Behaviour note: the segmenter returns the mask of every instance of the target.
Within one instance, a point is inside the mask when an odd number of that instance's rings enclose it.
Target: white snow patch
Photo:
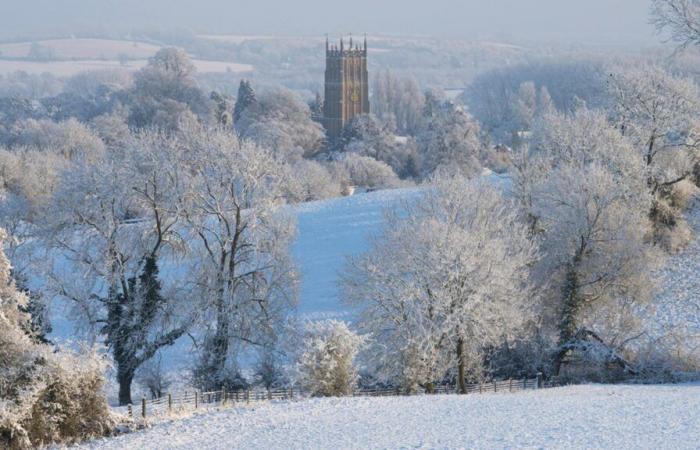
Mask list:
[[[158,424],[147,430],[84,444],[77,448],[90,449],[232,449],[271,449],[275,448],[296,449],[476,448],[483,449],[545,448],[550,449],[668,449],[696,449],[700,436],[700,385],[654,386],[613,386],[601,385],[559,388],[502,395],[436,396],[322,399],[261,405],[199,415],[182,420]]]

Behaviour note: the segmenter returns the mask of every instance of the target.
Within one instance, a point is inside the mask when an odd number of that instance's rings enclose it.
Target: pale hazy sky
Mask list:
[[[451,35],[474,37],[509,37],[544,41],[591,42],[606,44],[654,43],[657,38],[648,22],[650,0],[355,0],[344,2],[331,0],[28,0],[0,0],[0,31],[4,34],[23,32],[52,31],[91,27],[118,28],[122,30],[152,26],[167,28],[179,26],[201,31],[236,33],[264,33],[318,35],[345,32],[376,32]]]

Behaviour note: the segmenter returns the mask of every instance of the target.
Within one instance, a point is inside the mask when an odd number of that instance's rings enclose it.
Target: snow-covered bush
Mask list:
[[[344,155],[338,163],[347,173],[352,184],[356,186],[361,186],[369,188],[391,188],[400,186],[401,182],[390,166],[383,162],[377,160],[372,157],[364,156],[351,152]]]
[[[24,311],[28,302],[27,296],[17,290],[10,274],[10,263],[0,250],[0,447],[11,449],[33,448],[52,443],[64,442],[69,443],[92,437],[107,435],[115,424],[102,391],[105,365],[104,360],[93,350],[76,353],[65,349],[55,352],[47,345],[38,343],[27,333],[30,317]],[[6,236],[3,230],[0,234],[0,245]]]
[[[307,326],[296,368],[300,384],[315,396],[339,396],[351,394],[360,375],[354,361],[366,340],[366,336],[361,336],[352,331],[346,323],[333,320],[311,323]]]
[[[94,349],[75,352],[63,348],[60,352],[51,355],[46,361],[46,366],[42,368],[42,388],[39,392],[23,425],[33,446],[59,442],[70,443],[110,434],[116,424],[103,393],[105,361]]]
[[[300,160],[294,164],[291,168],[294,175],[290,188],[290,200],[303,202],[336,197],[340,196],[341,192],[341,184],[339,179],[333,177],[327,168],[315,161],[309,160]]]

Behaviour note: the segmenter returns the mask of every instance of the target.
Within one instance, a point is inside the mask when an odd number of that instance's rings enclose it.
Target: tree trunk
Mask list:
[[[457,342],[457,346],[458,370],[458,382],[459,390],[460,394],[465,394],[467,393],[465,381],[465,368],[464,345],[464,340],[460,337]]]
[[[119,405],[124,406],[132,403],[131,394],[131,385],[134,377],[134,373],[130,371],[118,371],[117,380],[119,384]]]

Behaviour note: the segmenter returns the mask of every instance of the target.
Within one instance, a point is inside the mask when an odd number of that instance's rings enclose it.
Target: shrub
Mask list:
[[[365,343],[366,337],[358,335],[351,330],[346,323],[332,320],[308,324],[302,347],[297,364],[298,380],[304,389],[308,389],[313,396],[339,396],[351,394],[358,381],[359,375],[358,370],[355,365],[355,358]]]
[[[28,302],[27,296],[16,288],[11,276],[10,265],[4,253],[0,250],[0,448],[15,449],[33,448],[53,443],[70,443],[110,433],[115,424],[103,393],[105,361],[94,350],[75,352],[64,349],[55,352],[50,346],[38,342],[28,334],[30,318],[25,312]],[[5,232],[0,229],[0,249],[5,237]]]

